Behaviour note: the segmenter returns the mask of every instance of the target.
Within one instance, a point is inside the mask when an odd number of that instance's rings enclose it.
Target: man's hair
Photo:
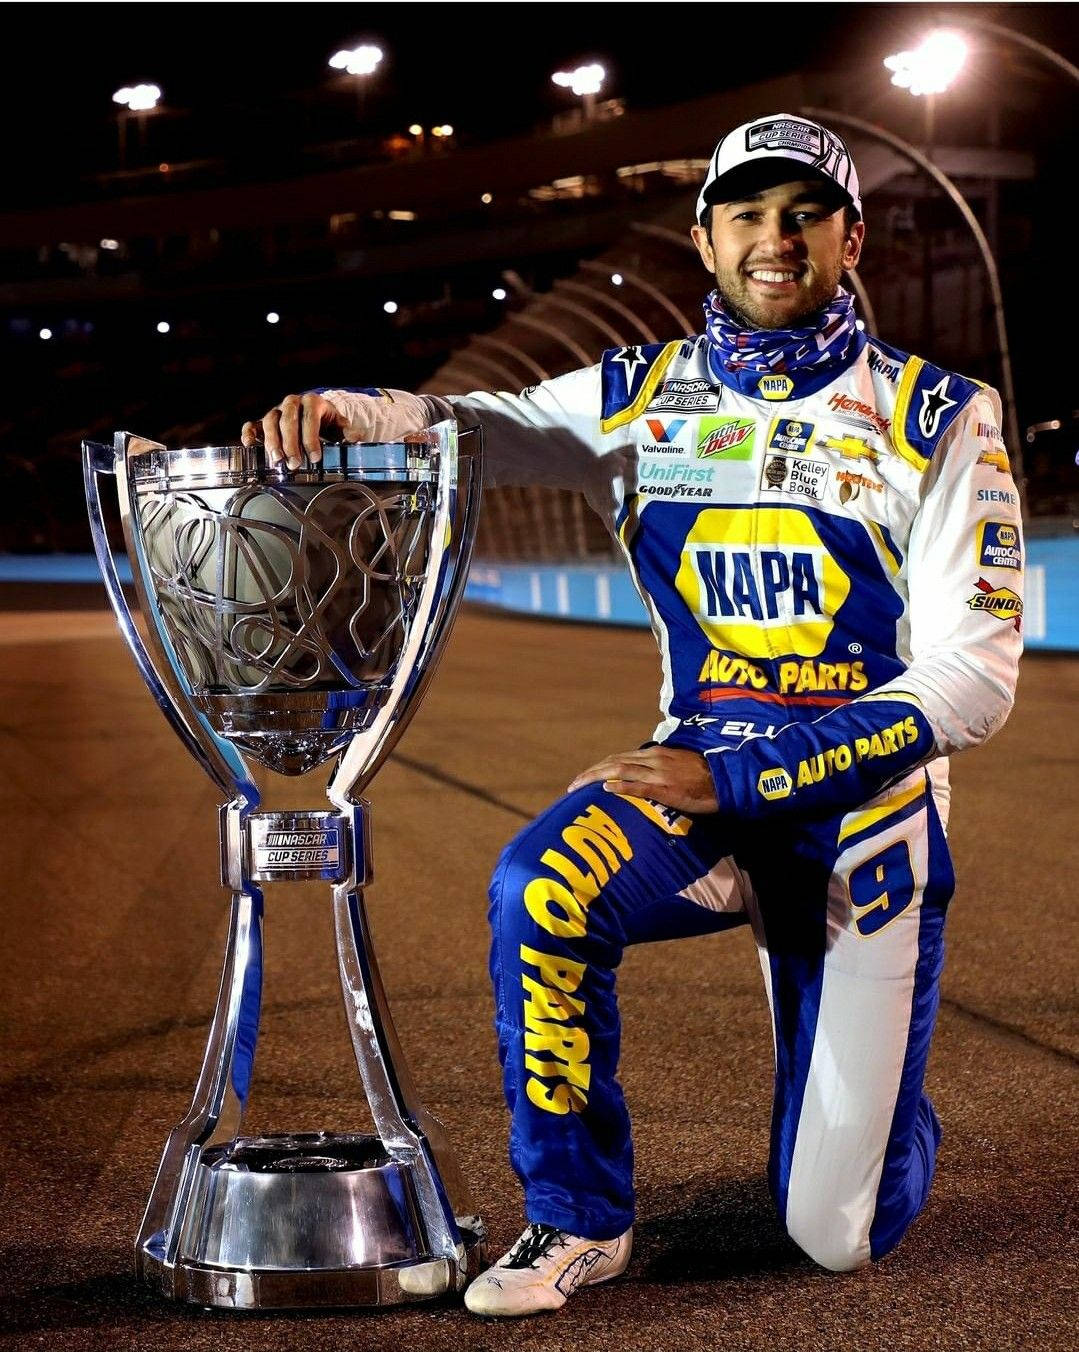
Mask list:
[[[853,224],[862,218],[851,204],[844,206],[844,224],[846,235],[849,236]],[[710,238],[714,208],[714,204],[708,204],[704,210],[701,225]]]

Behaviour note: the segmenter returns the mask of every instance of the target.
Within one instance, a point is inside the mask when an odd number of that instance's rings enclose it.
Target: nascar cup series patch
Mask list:
[[[980,524],[977,531],[976,542],[976,562],[979,567],[996,567],[1020,570],[1022,566],[1022,555],[1017,528],[1011,523],[988,521]]]

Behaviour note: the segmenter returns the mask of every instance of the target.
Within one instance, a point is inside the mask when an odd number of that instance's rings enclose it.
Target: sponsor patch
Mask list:
[[[784,768],[775,769],[762,771],[758,777],[757,790],[760,795],[770,801],[785,798],[791,795],[793,784],[791,776]]]
[[[1015,628],[1019,631],[1023,609],[1023,603],[1020,597],[1011,589],[1004,587],[995,588],[983,578],[979,578],[976,583],[977,593],[967,601],[971,610],[988,612],[1001,621],[1013,621]]]
[[[705,379],[669,380],[662,382],[648,407],[648,411],[715,412],[719,406],[722,392]]]
[[[1022,557],[1017,527],[1010,523],[988,521],[980,524],[977,533],[976,562],[979,567],[996,567],[1020,570],[1022,566]]]
[[[867,423],[883,435],[887,433],[890,427],[890,420],[880,415],[874,407],[843,393],[834,392],[829,401],[829,406],[834,412],[853,414],[865,419]]]
[[[997,502],[1013,506],[1017,505],[1018,500],[1016,495],[1006,490],[994,489],[978,489],[977,494],[977,500],[981,502]]]
[[[834,617],[849,596],[851,581],[824,544],[809,512],[792,505],[772,505],[764,501],[753,508],[703,508],[685,538],[674,586],[713,647],[751,659],[775,659],[778,654],[817,657],[823,651],[834,626]],[[755,685],[759,673],[750,663],[745,678]]]
[[[1010,465],[1006,450],[993,448],[982,451],[979,455],[977,464],[990,464],[1000,473],[1010,473]]]
[[[751,459],[755,440],[756,425],[755,420],[735,417],[701,418],[699,425],[696,452],[697,458],[719,458],[742,461]]]
[[[693,463],[662,463],[643,461],[640,466],[640,479],[637,491],[650,496],[685,499],[711,497],[711,490],[709,486],[715,475],[715,467]]]
[[[794,389],[794,382],[789,376],[773,374],[762,376],[758,383],[758,391],[765,400],[782,400],[788,398]]]
[[[865,475],[845,470],[839,470],[836,474],[836,479],[839,484],[839,497],[841,502],[845,503],[858,496],[861,488],[865,488],[873,492],[883,492],[883,484],[870,478]]]
[[[768,448],[792,454],[804,453],[815,432],[815,424],[809,423],[794,419],[778,418],[772,422],[769,433]]]
[[[855,460],[868,460],[874,463],[879,459],[879,452],[862,439],[850,436],[831,436],[825,435],[818,439],[816,445],[825,449],[836,451],[844,458]]]
[[[923,436],[928,439],[934,437],[938,430],[941,418],[948,409],[956,406],[957,401],[947,394],[949,379],[946,374],[936,385],[921,392],[921,403],[918,414],[918,427]]]
[[[811,497],[819,501],[823,501],[830,468],[825,462],[807,457],[792,458],[769,453],[765,458],[761,479],[761,489],[767,491],[776,491]]]
[[[767,150],[793,150],[819,157],[823,154],[822,134],[818,127],[784,118],[778,118],[752,125],[746,132],[746,142],[747,152],[763,148]]]
[[[982,422],[977,422],[975,426],[975,431],[977,436],[996,443],[1003,443],[1003,437],[1000,429],[994,424]]]
[[[868,364],[870,369],[884,376],[894,383],[899,380],[901,372],[901,366],[887,361],[871,347],[868,350]]]

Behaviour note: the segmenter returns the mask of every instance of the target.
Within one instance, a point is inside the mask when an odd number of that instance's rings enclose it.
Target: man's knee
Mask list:
[[[852,1224],[851,1217],[839,1209],[822,1207],[813,1213],[787,1219],[787,1229],[792,1239],[814,1262],[833,1272],[847,1272],[857,1270],[870,1262],[871,1256],[868,1226],[862,1227]]]

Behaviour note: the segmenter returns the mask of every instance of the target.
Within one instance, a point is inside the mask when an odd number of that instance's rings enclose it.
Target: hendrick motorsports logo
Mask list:
[[[978,590],[974,596],[968,599],[968,605],[972,610],[988,612],[1001,621],[1013,621],[1016,630],[1020,630],[1023,603],[1020,597],[1011,589],[1004,587],[995,588],[985,579],[979,578],[975,584]]]
[[[726,460],[751,460],[753,451],[756,427],[755,420],[735,417],[709,417],[700,419],[696,452],[697,458],[722,458]]]
[[[976,563],[982,567],[996,567],[1020,570],[1022,566],[1022,557],[1017,528],[1009,523],[989,521],[981,523],[976,540]]]

